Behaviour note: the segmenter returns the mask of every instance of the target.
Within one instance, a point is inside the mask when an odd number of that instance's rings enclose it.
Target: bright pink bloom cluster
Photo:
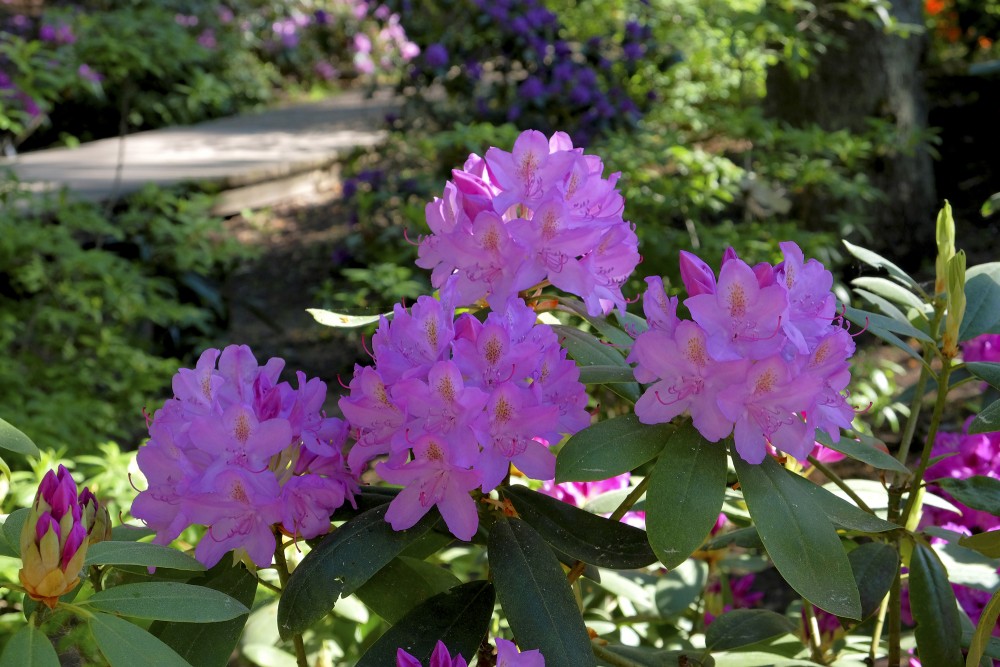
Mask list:
[[[545,661],[539,650],[520,652],[514,642],[500,638],[495,639],[497,651],[496,662],[497,667],[544,667]],[[466,667],[467,663],[461,655],[451,656],[447,648],[442,642],[438,641],[432,653],[428,667]],[[419,660],[401,648],[397,652],[396,667],[422,667]]]
[[[678,298],[667,298],[660,278],[649,278],[643,306],[650,328],[638,336],[628,361],[636,362],[635,377],[640,383],[654,383],[637,402],[635,412],[643,423],[662,423],[689,411],[695,426],[708,441],[717,441],[734,433],[737,452],[749,463],[761,463],[771,446],[804,460],[815,445],[815,429],[823,430],[839,441],[839,428],[850,426],[854,413],[844,394],[851,377],[847,360],[855,349],[854,340],[837,321],[831,274],[815,259],[806,260],[796,243],[780,243],[785,261],[773,267],[765,262],[752,267],[727,250],[717,279],[706,263],[690,253],[681,252],[681,275],[689,296],[684,302],[693,320],[680,320],[677,315]]]
[[[963,360],[967,362],[1000,362],[1000,335],[994,334],[985,334],[965,342],[962,346],[962,352]]]
[[[421,297],[409,311],[397,305],[392,320],[383,318],[373,341],[375,367],[356,367],[348,396],[339,400],[357,441],[348,456],[351,469],[360,470],[373,458],[388,455],[375,469],[385,481],[406,486],[390,505],[386,518],[397,531],[411,527],[436,504],[452,533],[461,539],[470,540],[478,528],[478,513],[469,492],[478,487],[488,493],[506,477],[510,462],[531,478],[544,479],[554,477],[555,458],[547,445],[590,424],[585,392],[576,365],[566,357],[552,328],[536,322],[536,314],[519,299],[510,299],[502,310],[492,311],[483,322],[467,312],[455,319],[453,309],[430,297]]]
[[[341,451],[349,430],[342,420],[326,417],[321,411],[326,395],[326,384],[297,372],[298,389],[277,380],[285,362],[275,357],[261,367],[248,347],[233,345],[223,351],[208,349],[200,356],[195,369],[181,369],[173,378],[174,397],[155,413],[149,428],[150,441],[138,451],[137,462],[147,479],[149,488],[139,493],[132,506],[132,513],[157,532],[155,543],[168,544],[190,525],[199,524],[209,527],[194,555],[210,568],[229,550],[242,549],[259,568],[269,566],[276,546],[273,526],[278,523],[286,533],[308,539],[328,532],[331,513],[357,492],[357,480],[347,471]]]
[[[441,289],[442,296],[458,305],[468,305],[484,297],[493,308],[502,308],[509,298],[548,279],[553,286],[583,298],[591,315],[611,312],[612,307],[626,308],[621,286],[639,262],[637,235],[623,217],[624,200],[616,188],[618,172],[604,179],[601,158],[574,147],[568,135],[559,131],[548,139],[540,132],[529,130],[518,136],[511,153],[494,147],[482,157],[471,154],[461,171],[455,170],[442,195],[426,206],[426,218],[432,234],[421,241],[417,265],[433,270],[432,285]]]
[[[1000,433],[996,432],[970,435],[966,432],[973,418],[969,417],[962,433],[941,432],[937,435],[931,454],[934,458],[943,457],[926,470],[926,479],[933,480],[944,478],[968,479],[974,476],[985,476],[1000,480],[1000,470],[996,467],[1000,458]],[[923,509],[925,523],[942,526],[965,533],[995,530],[1000,527],[1000,518],[985,511],[975,510],[955,500],[951,500],[963,513],[958,521],[952,512],[927,506]]]
[[[631,473],[625,473],[605,480],[586,482],[570,482],[556,483],[552,480],[546,480],[539,489],[539,492],[580,508],[584,508],[589,502],[606,493],[623,490],[629,487]],[[645,512],[630,511],[623,516],[621,521],[640,528],[645,528]]]

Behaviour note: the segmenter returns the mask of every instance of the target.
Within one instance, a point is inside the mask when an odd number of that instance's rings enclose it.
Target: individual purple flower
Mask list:
[[[98,84],[103,80],[103,76],[94,70],[86,63],[81,63],[78,68],[78,73],[81,78],[92,83]]]
[[[276,524],[289,535],[310,539],[330,530],[329,515],[346,501],[352,503],[357,487],[356,477],[349,472],[341,453],[349,430],[344,422],[321,413],[326,393],[326,384],[298,372],[298,389],[277,380],[285,362],[275,358],[260,366],[247,346],[231,346],[222,351],[210,348],[201,355],[194,369],[180,369],[173,379],[174,397],[153,415],[148,443],[138,451],[137,462],[147,481],[147,488],[134,499],[131,513],[157,532],[154,542],[166,545],[190,525],[204,525],[208,530],[195,549],[195,556],[210,568],[232,549],[260,568],[269,565],[276,546],[274,531]]]
[[[1000,362],[1000,334],[984,334],[962,343],[962,352],[963,360],[967,362],[988,362],[995,363]]]
[[[439,43],[435,43],[428,46],[424,52],[424,58],[427,66],[433,69],[439,69],[445,67],[449,61],[449,56],[446,47]]]
[[[459,654],[452,657],[449,651],[442,641],[439,640],[436,645],[430,657],[430,661],[426,667],[467,667],[467,662]],[[397,649],[396,667],[423,667],[419,660],[401,648]]]
[[[500,638],[496,638],[497,659],[496,663],[497,667],[545,667],[545,661],[539,649],[520,652],[514,642]]]

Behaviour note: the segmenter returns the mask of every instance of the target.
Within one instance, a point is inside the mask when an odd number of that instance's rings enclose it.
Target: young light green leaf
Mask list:
[[[920,294],[924,293],[917,282],[898,266],[874,252],[857,246],[846,241],[842,241],[849,253],[862,262],[879,269],[885,269],[888,274],[902,284],[908,285]]]
[[[912,613],[916,626],[915,633],[920,661],[936,667],[962,667],[963,663],[960,644],[961,630],[956,599],[946,571],[931,548],[917,542],[914,547],[910,562],[909,587]]]
[[[962,536],[959,540],[960,545],[973,550],[989,558],[1000,558],[1000,530],[994,530],[970,536]]]
[[[59,658],[48,637],[43,633],[32,623],[28,623],[20,628],[13,636],[9,638],[0,658],[0,667],[60,667]]]
[[[987,512],[1000,518],[1000,480],[990,477],[977,475],[965,479],[947,477],[935,480],[932,483],[949,492],[955,499],[973,509]]]
[[[760,465],[749,465],[734,452],[732,457],[748,508],[767,551],[777,569],[793,589],[816,606],[835,615],[859,620],[861,615],[860,597],[848,559],[834,528],[815,501],[790,478],[787,472],[768,456]]]
[[[966,667],[978,667],[984,654],[985,648],[990,639],[1000,617],[1000,588],[993,595],[983,610],[969,646],[966,662]]]
[[[355,328],[364,326],[378,322],[382,315],[349,315],[322,309],[313,308],[306,309],[318,323],[325,326],[339,328]],[[393,313],[386,313],[385,316],[389,317]]]
[[[621,416],[601,421],[578,432],[567,441],[557,456],[556,482],[603,480],[632,470],[657,456],[677,428],[671,424],[646,425],[640,422],[633,412]]]
[[[647,527],[649,541],[656,555],[667,568],[675,567],[701,546],[717,519],[724,500],[727,473],[726,452],[723,443],[708,442],[690,423],[684,423],[667,442],[652,471],[646,499]]]
[[[1000,262],[993,262],[972,267],[967,270],[965,287],[966,307],[959,333],[959,341],[966,341],[985,333],[1000,333]]]
[[[401,648],[419,660],[421,664],[427,664],[437,642],[442,641],[452,654],[456,653],[471,660],[487,632],[496,597],[492,583],[485,581],[473,581],[452,588],[445,592],[433,596],[414,608],[382,635],[361,658],[356,667],[382,667],[396,664],[397,650]]]
[[[590,648],[590,640],[575,599],[562,568],[544,540],[526,523],[518,519],[501,518],[492,527],[488,547],[489,563],[500,602],[518,646],[523,650],[539,649],[545,659],[547,667],[594,667],[596,663]]]
[[[247,607],[225,593],[209,588],[184,583],[168,582],[144,582],[117,586],[100,591],[79,604],[89,606],[102,611],[117,613],[129,617],[198,623],[208,623],[225,621],[250,613]]]
[[[16,557],[20,557],[20,536],[24,525],[27,520],[30,510],[27,508],[20,508],[8,515],[5,520],[2,527],[3,537],[9,547],[9,551]]]
[[[656,561],[656,557],[649,544],[645,531],[630,525],[598,516],[562,501],[521,486],[513,486],[502,490],[502,495],[511,501],[521,518],[530,525],[554,548],[575,559],[602,567],[614,569],[632,569],[644,567]]]
[[[40,453],[37,447],[27,435],[0,417],[0,448],[15,452],[24,455],[38,457]]]
[[[707,649],[715,651],[723,651],[751,645],[774,637],[795,632],[796,628],[789,619],[772,611],[760,609],[737,609],[725,613],[716,618],[706,631],[705,640]]]
[[[112,541],[104,541],[91,546],[87,552],[85,565],[134,565],[192,571],[205,571],[205,566],[191,556],[173,548],[162,545],[142,542]]]
[[[973,420],[968,428],[968,433],[973,434],[988,433],[1000,431],[1000,399],[992,403],[981,411]]]
[[[169,647],[160,640],[141,628],[127,621],[112,615],[101,613],[94,613],[88,620],[88,624],[97,645],[111,667],[134,667],[139,659],[144,667],[191,667],[188,663]]]

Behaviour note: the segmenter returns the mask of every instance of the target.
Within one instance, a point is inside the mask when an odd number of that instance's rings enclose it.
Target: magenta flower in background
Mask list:
[[[501,307],[511,296],[546,281],[562,290],[582,297],[590,314],[606,314],[615,306],[624,311],[625,301],[620,289],[639,261],[638,240],[630,224],[621,217],[625,202],[616,188],[618,173],[605,179],[601,160],[574,147],[567,134],[558,132],[548,139],[540,132],[529,130],[519,135],[511,152],[491,147],[483,157],[471,154],[461,171],[455,170],[441,197],[428,204],[425,214],[432,233],[421,241],[417,265],[432,270],[432,282],[446,299],[463,306],[484,298],[494,307]]]
[[[637,381],[650,385],[636,404],[635,412],[643,423],[663,423],[687,412],[700,433],[712,443],[733,434],[738,454],[749,463],[760,463],[773,447],[804,461],[814,448],[816,428],[827,432],[836,443],[841,429],[850,427],[854,412],[845,395],[850,376],[848,361],[855,348],[852,337],[841,327],[836,315],[831,275],[817,260],[805,260],[798,246],[789,242],[780,244],[785,260],[776,266],[764,263],[750,267],[731,248],[725,253],[718,278],[700,258],[682,251],[680,257],[681,278],[690,295],[683,301],[693,320],[678,320],[676,299],[667,297],[660,279],[649,280],[643,303],[649,329],[637,336],[628,360],[637,363],[634,372]]]
[[[627,489],[630,483],[631,473],[625,473],[608,479],[589,482],[570,482],[556,483],[552,480],[545,480],[537,491],[583,509],[589,502],[606,493]],[[641,511],[630,511],[623,516],[621,521],[640,528],[645,528],[645,513]]]
[[[984,334],[962,344],[962,352],[963,360],[967,362],[1000,362],[1000,334]]]
[[[157,532],[154,542],[167,545],[190,525],[204,525],[208,530],[196,547],[195,556],[209,568],[231,549],[247,556],[257,567],[269,566],[276,546],[273,527],[278,526],[287,534],[308,539],[329,531],[329,515],[345,502],[352,502],[358,487],[356,477],[348,471],[341,452],[349,431],[343,420],[326,417],[321,411],[326,394],[326,384],[298,373],[298,390],[277,379],[285,363],[276,357],[260,367],[248,347],[233,345],[222,351],[210,348],[201,355],[194,369],[180,369],[173,379],[174,397],[157,410],[149,427],[150,439],[139,451],[136,460],[149,485],[133,500],[132,513]]]
[[[548,446],[590,424],[587,399],[576,364],[567,358],[550,326],[537,323],[535,312],[519,299],[511,299],[503,310],[491,312],[483,322],[468,312],[454,319],[454,309],[424,295],[409,310],[397,305],[392,321],[383,317],[372,343],[375,367],[356,367],[349,395],[340,400],[340,408],[350,423],[355,442],[347,457],[352,470],[361,471],[373,458],[386,456],[374,469],[385,480],[405,487],[390,506],[387,518],[397,531],[411,526],[436,505],[454,535],[469,540],[478,527],[478,515],[469,491],[488,492],[501,483],[512,464],[529,477],[548,480],[554,476],[555,458]]]
[[[92,83],[99,83],[103,80],[103,76],[94,70],[88,65],[86,63],[82,63],[78,68],[78,73],[80,77]]]

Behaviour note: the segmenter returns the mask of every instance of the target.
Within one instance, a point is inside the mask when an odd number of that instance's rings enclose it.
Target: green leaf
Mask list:
[[[628,348],[633,345],[635,339],[626,332],[611,323],[604,317],[596,317],[589,314],[585,304],[578,299],[564,296],[557,296],[556,300],[572,312],[586,321],[592,326],[609,342],[619,347]]]
[[[652,471],[646,498],[646,516],[649,541],[656,555],[667,568],[675,567],[701,546],[717,520],[724,500],[727,474],[726,451],[723,443],[710,443],[688,422],[681,426],[666,443]]]
[[[473,581],[456,587],[432,597],[415,607],[381,636],[361,658],[356,667],[382,667],[396,664],[396,652],[401,648],[417,658],[421,664],[429,664],[429,658],[437,642],[442,641],[453,655],[457,653],[468,661],[472,659],[486,634],[493,611],[496,597],[493,585],[486,581]]]
[[[588,634],[575,599],[562,568],[542,538],[526,523],[518,519],[500,518],[491,529],[488,548],[489,563],[498,597],[518,646],[523,650],[539,649],[545,657],[547,667],[583,667],[595,665]]]
[[[0,448],[9,450],[23,455],[36,457],[40,456],[40,452],[37,447],[28,436],[0,417]]]
[[[1000,389],[1000,363],[976,362],[966,362],[964,366],[971,374],[985,381],[995,388]]]
[[[601,384],[624,383],[636,382],[634,376],[632,369],[628,367],[609,365],[605,365],[599,366],[596,365],[592,366],[584,366],[579,368],[579,381],[584,384]]]
[[[149,536],[155,535],[155,531],[144,526],[133,524],[121,524],[112,528],[112,541],[123,541],[134,542]]]
[[[708,626],[705,636],[706,648],[715,651],[722,651],[750,645],[778,636],[795,632],[796,628],[789,619],[772,611],[760,609],[737,609],[725,613],[718,617]]]
[[[821,508],[770,456],[758,465],[748,464],[734,452],[732,457],[747,506],[767,551],[779,572],[800,595],[816,606],[838,616],[859,620],[861,614],[860,597],[847,556],[834,529]]]
[[[213,623],[154,622],[148,631],[170,647],[194,667],[225,667],[228,663],[232,653],[238,643],[249,614],[244,614],[230,620]],[[206,576],[195,579],[192,583],[215,590],[230,596],[248,608],[253,605],[257,584],[257,578],[244,568],[225,565],[216,576]]]
[[[1000,479],[977,475],[965,479],[953,478],[941,478],[930,482],[949,492],[958,501],[973,509],[987,512],[1000,518]]]
[[[933,339],[926,333],[907,323],[901,322],[892,318],[847,306],[844,308],[846,318],[859,326],[867,326],[868,330],[881,338],[880,331],[886,331],[905,336],[914,338],[920,341],[933,344]]]
[[[144,667],[190,667],[188,663],[172,649],[160,640],[141,628],[127,621],[111,615],[102,613],[95,613],[88,620],[89,626],[98,647],[112,667],[134,667],[139,659]]]
[[[915,634],[919,657],[922,663],[939,667],[962,667],[963,663],[960,641],[961,629],[956,599],[945,569],[932,549],[918,542],[914,547],[910,562],[909,587],[912,614],[916,623]]]
[[[103,541],[89,547],[85,560],[85,566],[96,565],[134,565],[152,567],[159,567],[191,571],[202,571],[206,569],[204,565],[191,556],[170,547],[152,543],[117,541]]]
[[[612,644],[601,646],[595,644],[594,651],[602,661],[602,664],[625,665],[629,667],[671,667],[677,665],[685,665],[685,667],[715,667],[715,662],[712,656],[706,656],[696,655],[697,651],[688,649],[680,650],[673,650],[657,649],[646,646],[628,646],[617,644]]]
[[[0,667],[60,667],[59,658],[48,637],[44,634],[32,623],[28,623],[20,628],[13,636],[8,639],[0,659]]]
[[[632,470],[656,457],[677,428],[670,424],[645,425],[640,422],[633,412],[615,418],[603,420],[578,432],[569,439],[557,455],[556,482],[604,480]]]
[[[614,569],[634,569],[644,567],[656,561],[656,557],[649,545],[645,531],[632,526],[595,515],[560,500],[531,490],[521,485],[502,489],[502,494],[511,501],[521,518],[535,529],[549,545],[575,559],[602,567]]]
[[[923,293],[918,283],[904,271],[892,262],[871,251],[852,244],[846,241],[842,241],[849,253],[862,262],[876,268],[886,270],[888,274],[902,284],[907,285],[919,293]]]
[[[993,262],[972,267],[967,270],[965,288],[966,308],[959,332],[959,341],[965,341],[986,333],[1000,333],[1000,262]]]
[[[816,430],[815,439],[821,444],[854,459],[868,464],[878,469],[889,470],[907,475],[911,474],[908,468],[887,452],[877,448],[875,444],[882,444],[877,440],[863,434],[856,434],[857,440],[843,434],[837,443],[833,442],[829,435],[821,430]]]
[[[659,615],[664,618],[669,618],[682,614],[700,597],[707,582],[708,572],[708,566],[705,561],[697,559],[688,559],[669,571],[656,581],[654,599]]]
[[[977,415],[969,426],[968,433],[973,434],[988,433],[1000,431],[1000,399],[992,403],[984,409]]]
[[[344,314],[322,309],[312,308],[305,309],[319,324],[330,327],[339,328],[356,328],[379,322],[381,315],[352,315]],[[385,313],[387,317],[392,315],[392,313]]]
[[[555,325],[551,328],[557,333],[560,344],[581,368],[589,366],[615,366],[630,369],[623,355],[615,348],[604,344],[592,335],[573,327],[562,325]],[[640,388],[637,382],[617,383],[608,385],[610,390],[634,403],[640,396]]]
[[[983,611],[970,643],[965,667],[977,667],[984,654],[986,646],[990,640],[1000,615],[1000,590],[996,590]]]
[[[716,536],[707,542],[704,547],[705,550],[713,550],[722,549],[732,545],[738,546],[747,549],[764,549],[764,545],[755,526],[750,526],[722,533]]]
[[[899,566],[898,552],[891,546],[884,543],[871,542],[860,545],[847,555],[860,593],[862,615],[862,619],[866,619],[878,610],[894,579]]]
[[[789,472],[787,476],[795,484],[808,494],[816,504],[833,523],[843,528],[864,532],[873,533],[884,532],[900,528],[898,525],[891,523],[861,509],[854,504],[832,493],[799,475]]]
[[[20,557],[20,535],[30,512],[29,508],[20,508],[8,515],[4,522],[2,527],[3,537],[10,549],[16,557]]]
[[[381,617],[390,623],[396,623],[412,609],[421,603],[437,594],[442,593],[460,584],[460,580],[448,570],[422,560],[401,556],[393,560],[357,589],[356,594],[361,601]]]
[[[996,530],[969,536],[963,536],[958,540],[960,545],[973,550],[989,558],[1000,558],[1000,530]]]
[[[396,531],[384,520],[389,505],[381,505],[365,512],[342,525],[325,538],[305,557],[292,573],[281,597],[278,610],[278,626],[283,639],[302,632],[329,612],[339,597],[350,595],[408,546],[433,528],[439,518],[437,511],[431,512],[410,529]]]
[[[100,591],[78,605],[87,605],[99,610],[137,618],[204,623],[225,621],[250,613],[248,608],[228,595],[213,589],[184,583],[170,582],[145,582],[117,586]]]
[[[910,290],[905,288],[897,282],[878,277],[860,277],[852,280],[852,284],[872,292],[895,303],[914,308],[919,312],[923,312],[929,306]]]

